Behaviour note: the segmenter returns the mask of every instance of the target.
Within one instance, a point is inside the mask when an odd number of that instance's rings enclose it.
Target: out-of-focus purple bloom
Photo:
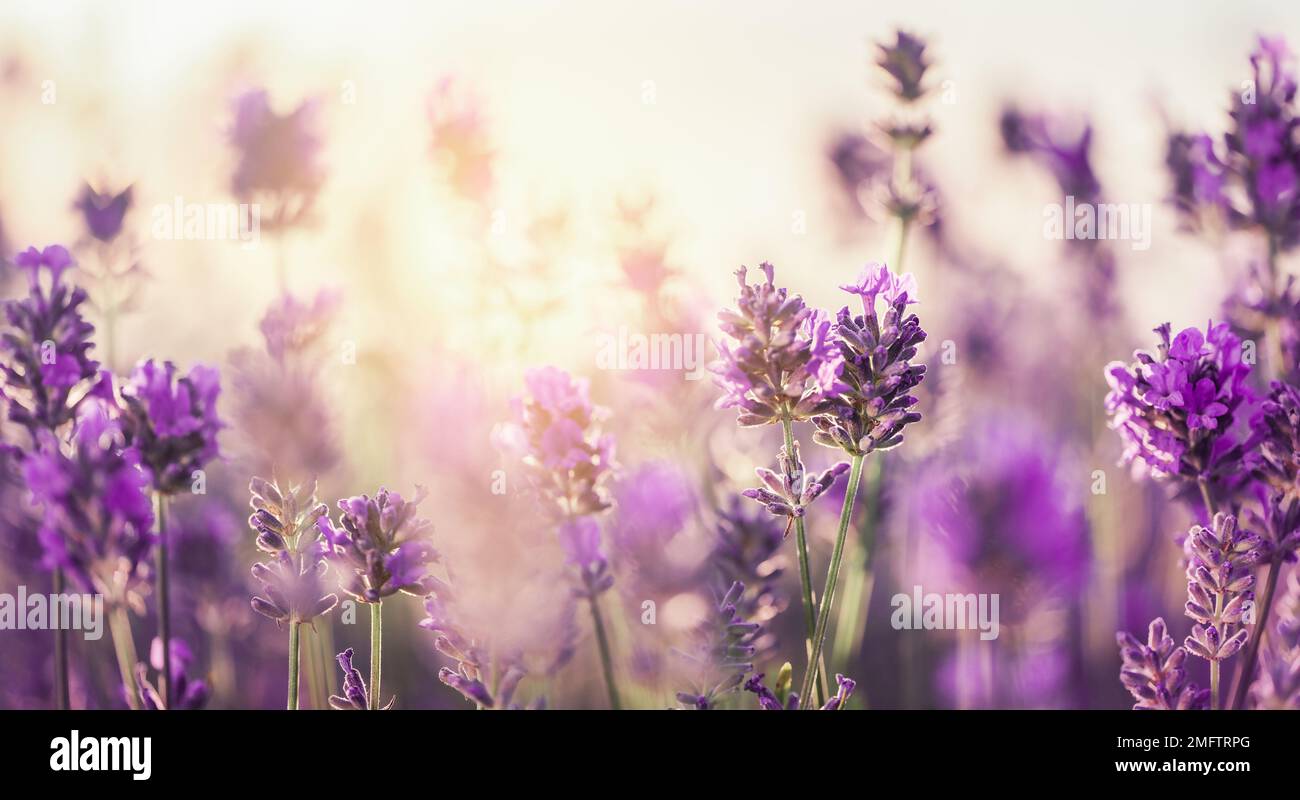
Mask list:
[[[44,564],[49,568],[61,568],[86,591],[101,594],[114,603],[130,602],[139,608],[138,587],[147,584],[149,559],[155,539],[151,529],[154,518],[147,492],[147,480],[132,450],[124,449],[124,439],[105,402],[96,398],[80,404],[70,450],[65,452],[51,432],[40,431],[37,448],[28,454],[22,472],[34,500],[45,508],[39,537],[45,551]]]
[[[848,387],[831,398],[813,420],[818,429],[813,440],[820,444],[843,450],[853,456],[891,449],[903,441],[903,429],[922,417],[912,409],[917,401],[911,392],[923,379],[927,367],[910,363],[926,336],[915,314],[907,314],[906,307],[916,302],[916,280],[911,274],[895,275],[882,263],[867,264],[856,283],[840,288],[860,297],[865,314],[854,316],[846,306],[839,312],[834,331],[844,363],[840,378]],[[884,302],[884,316],[877,311],[878,299]]]
[[[87,230],[94,239],[105,243],[113,241],[121,232],[125,216],[132,203],[132,187],[128,186],[116,194],[109,192],[101,193],[86,183],[74,204],[74,208],[81,213]]]
[[[799,452],[799,445],[796,440],[790,453],[783,445],[778,456],[779,472],[759,467],[755,471],[765,487],[744,490],[741,494],[762,504],[772,515],[796,518],[805,516],[808,506],[832,486],[837,478],[849,469],[849,462],[840,462],[819,474],[807,474]]]
[[[87,299],[85,290],[62,282],[62,275],[73,263],[68,251],[60,245],[51,245],[40,251],[30,247],[15,258],[15,264],[29,272],[29,292],[26,298],[4,302],[4,310],[7,327],[0,336],[0,365],[9,402],[9,419],[27,428],[34,435],[38,429],[53,430],[74,418],[77,391],[97,376],[99,364],[88,356],[94,327],[83,319],[78,309]],[[41,281],[42,272],[49,272],[48,283]]]
[[[1168,323],[1154,329],[1160,338],[1156,353],[1136,351],[1134,363],[1111,362],[1105,369],[1110,390],[1105,399],[1111,428],[1118,432],[1126,447],[1120,463],[1133,465],[1135,474],[1149,474],[1157,478],[1173,476],[1199,481],[1208,481],[1214,488],[1232,490],[1239,486],[1243,449],[1230,433],[1237,407],[1251,396],[1245,381],[1252,368],[1243,362],[1241,343],[1225,323],[1209,324],[1204,334],[1196,328],[1186,328],[1171,341]]]
[[[513,421],[494,429],[493,438],[499,449],[521,460],[532,485],[550,511],[561,518],[594,514],[611,506],[606,485],[615,466],[613,436],[600,432],[600,423],[607,413],[592,405],[588,397],[588,382],[555,367],[528,370],[525,377],[527,394],[512,401]]]
[[[443,169],[452,188],[464,198],[481,203],[487,202],[494,183],[494,154],[477,97],[460,88],[452,78],[448,77],[440,81],[429,98],[427,108],[432,134],[431,149]]]
[[[219,375],[215,369],[197,364],[185,376],[178,376],[176,366],[170,361],[160,364],[150,359],[139,363],[122,391],[124,405],[123,424],[129,446],[138,452],[142,464],[149,473],[155,490],[167,494],[174,494],[188,488],[195,473],[219,455],[217,435],[224,426],[217,414],[217,400],[220,390]]]
[[[1264,641],[1259,654],[1260,671],[1250,691],[1256,709],[1300,709],[1300,572],[1292,571],[1288,579],[1286,591],[1278,600],[1274,627]]]
[[[314,101],[306,101],[288,115],[279,116],[271,108],[266,90],[251,90],[238,97],[234,106],[234,122],[229,134],[231,143],[238,152],[238,160],[232,179],[233,193],[242,200],[268,194],[276,202],[272,217],[261,223],[269,228],[291,225],[302,219],[310,207],[324,179],[324,172],[319,162],[322,140],[317,120],[318,104]]]
[[[738,581],[748,588],[736,602],[737,612],[742,618],[764,626],[753,640],[757,658],[761,660],[772,653],[778,644],[776,636],[767,624],[788,607],[789,598],[782,589],[781,580],[785,567],[781,549],[785,536],[784,528],[775,517],[733,495],[729,505],[719,511],[714,546],[709,559],[709,566],[720,591]]]
[[[262,585],[262,595],[253,597],[251,603],[254,610],[278,622],[302,623],[328,612],[337,604],[338,598],[326,588],[328,546],[322,539],[317,522],[328,513],[326,506],[316,500],[316,483],[283,488],[275,483],[256,477],[250,481],[251,506],[254,512],[249,519],[249,525],[257,534],[257,548],[270,556],[267,561],[254,564],[251,575]]]
[[[503,671],[495,692],[489,689],[484,679],[484,659],[479,643],[465,633],[451,618],[450,602],[453,596],[450,587],[443,584],[425,599],[426,618],[419,625],[437,635],[436,646],[439,652],[456,662],[456,669],[442,667],[439,672],[440,681],[458,692],[468,700],[483,708],[517,709],[514,699],[515,691],[527,673],[517,659],[507,657],[500,667]]]
[[[1009,152],[1034,158],[1053,174],[1065,195],[1075,197],[1078,202],[1090,202],[1098,198],[1101,186],[1092,168],[1090,154],[1093,128],[1085,123],[1079,131],[1071,132],[1063,122],[1045,115],[1028,114],[1015,107],[1008,107],[1002,112],[1000,123],[1003,142]]]
[[[616,550],[620,553],[642,554],[661,551],[683,528],[691,517],[695,504],[695,494],[688,476],[676,465],[667,461],[649,461],[620,477],[614,488],[616,515],[610,526]]]
[[[607,590],[613,585],[614,579],[608,568],[608,561],[602,548],[600,526],[590,515],[567,519],[561,523],[558,533],[559,542],[565,554],[566,564],[578,570],[579,586],[573,590],[576,596],[593,598]]]
[[[370,702],[366,683],[360,672],[352,665],[355,650],[349,647],[337,655],[336,659],[343,673],[344,679],[342,690],[342,695],[331,695],[328,700],[331,707],[338,710],[371,710]],[[380,710],[390,710],[396,700],[395,696]]]
[[[931,65],[925,54],[926,44],[921,38],[900,30],[896,32],[894,44],[877,44],[878,52],[877,65],[895,81],[893,92],[900,101],[907,103],[913,102],[924,96],[928,89],[924,84],[925,73]]]
[[[409,501],[381,487],[374,498],[363,495],[337,501],[341,513],[339,526],[335,526],[326,515],[316,522],[328,546],[329,554],[339,568],[342,578],[341,589],[360,602],[376,603],[398,592],[422,597],[430,593],[436,584],[429,570],[441,557],[428,540],[433,526],[431,521],[417,517],[417,507],[427,494],[423,488],[418,487],[415,499]]]
[[[171,678],[168,691],[174,699],[171,708],[175,710],[195,710],[203,708],[209,699],[209,688],[204,681],[189,677],[186,673],[193,660],[192,652],[184,640],[173,637],[170,641]],[[147,710],[160,710],[168,708],[165,700],[148,678],[148,669],[145,664],[136,664],[137,683],[142,705]],[[155,671],[161,672],[164,668],[164,663],[161,638],[154,638],[150,649],[150,661]]]
[[[746,590],[742,583],[736,581],[717,604],[709,618],[703,621],[696,632],[696,644],[692,652],[684,653],[692,665],[693,681],[691,690],[677,693],[677,699],[683,709],[714,710],[725,696],[736,691],[753,668],[754,640],[761,627],[756,623],[751,623],[739,616],[736,605]]]
[[[787,289],[774,287],[774,267],[765,261],[760,267],[766,279],[765,283],[746,284],[747,268],[743,267],[736,273],[741,292],[735,308],[719,312],[720,327],[735,343],[718,342],[721,358],[711,366],[717,385],[724,391],[717,408],[738,408],[738,422],[743,426],[769,424],[784,419],[806,419],[824,408],[828,400],[845,387],[838,377],[843,364],[830,339],[830,321],[806,306],[800,296],[790,296]]]
[[[1118,632],[1116,636],[1122,661],[1120,680],[1137,701],[1133,710],[1193,710],[1207,708],[1210,691],[1199,689],[1195,683],[1186,682],[1186,653],[1182,647],[1177,647],[1172,637],[1168,635],[1164,620],[1159,617],[1150,623],[1147,644],[1143,643],[1127,632]]]
[[[1243,624],[1243,616],[1253,606],[1255,578],[1251,568],[1259,559],[1260,538],[1255,534],[1239,529],[1234,516],[1220,513],[1215,515],[1212,529],[1197,525],[1190,529],[1186,546],[1191,555],[1187,568],[1188,596],[1184,613],[1197,622],[1184,643],[1187,652],[1210,661],[1223,661],[1235,655],[1248,641],[1249,633]]]

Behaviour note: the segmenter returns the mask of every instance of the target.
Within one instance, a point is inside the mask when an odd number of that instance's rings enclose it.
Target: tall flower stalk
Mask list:
[[[1210,662],[1210,703],[1213,710],[1221,706],[1220,675],[1222,662],[1240,652],[1248,640],[1248,631],[1242,624],[1244,615],[1253,605],[1255,579],[1250,567],[1258,560],[1260,537],[1238,529],[1235,517],[1220,513],[1215,515],[1212,529],[1197,525],[1189,532],[1186,547],[1190,554],[1187,570],[1188,596],[1185,613],[1196,622],[1184,646],[1188,652]]]
[[[327,514],[327,507],[316,500],[316,484],[282,487],[275,482],[255,477],[250,481],[251,506],[254,512],[249,519],[249,525],[257,534],[257,548],[270,557],[266,561],[253,564],[252,575],[262,586],[262,594],[251,599],[252,608],[264,616],[288,625],[289,640],[287,708],[296,711],[299,701],[299,670],[300,626],[333,609],[338,601],[337,595],[326,590],[327,557],[329,549],[316,523]]]

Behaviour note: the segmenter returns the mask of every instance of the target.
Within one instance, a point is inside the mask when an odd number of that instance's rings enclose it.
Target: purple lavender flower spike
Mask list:
[[[326,506],[315,499],[315,484],[282,488],[274,482],[254,477],[250,483],[252,515],[248,524],[258,535],[256,542],[258,549],[270,556],[266,561],[253,564],[252,575],[262,586],[262,595],[251,600],[253,609],[279,623],[306,623],[331,610],[337,603],[337,596],[326,589],[328,545],[322,541],[316,522],[327,514]]]
[[[905,103],[911,103],[923,97],[929,88],[924,85],[925,74],[930,65],[925,55],[926,43],[918,37],[900,30],[896,32],[895,43],[877,45],[879,51],[877,65],[895,81],[893,92],[898,99]]]
[[[736,604],[744,594],[745,586],[736,581],[717,604],[709,618],[702,622],[696,632],[696,644],[692,652],[683,654],[693,665],[694,681],[691,690],[677,693],[676,697],[683,708],[701,710],[716,709],[722,699],[740,688],[746,676],[753,670],[754,640],[760,630],[759,624],[748,622],[738,615]]]
[[[1137,701],[1133,710],[1189,710],[1204,709],[1208,704],[1210,691],[1199,689],[1196,684],[1186,682],[1186,652],[1168,635],[1164,620],[1159,617],[1150,623],[1147,644],[1143,643],[1127,632],[1116,633],[1122,661],[1120,680]]]
[[[1256,709],[1285,709],[1300,710],[1300,572],[1292,571],[1289,577],[1286,591],[1277,603],[1276,621],[1259,654],[1260,672],[1249,691]]]
[[[433,522],[416,517],[417,508],[428,492],[418,486],[415,499],[407,501],[398,494],[381,488],[374,498],[363,495],[338,501],[341,525],[335,526],[327,516],[321,516],[316,523],[327,544],[327,552],[338,567],[342,576],[342,589],[361,603],[377,603],[398,592],[421,597],[430,593],[436,584],[429,567],[440,561],[440,556],[429,542]]]
[[[1243,623],[1243,615],[1253,603],[1255,579],[1251,568],[1259,559],[1260,536],[1238,529],[1235,517],[1220,512],[1214,516],[1213,529],[1197,525],[1189,531],[1186,547],[1192,553],[1187,567],[1188,599],[1185,608],[1186,614],[1197,622],[1184,644],[1188,652],[1212,662],[1220,662],[1235,655],[1246,644],[1249,634]]]
[[[219,456],[217,434],[224,426],[217,414],[216,404],[220,389],[219,376],[215,369],[200,365],[194,366],[187,375],[179,376],[176,366],[170,361],[160,364],[150,359],[137,365],[122,392],[124,407],[122,419],[129,446],[137,451],[156,491],[169,495],[188,490],[196,473],[206,464]]]
[[[80,404],[70,450],[66,452],[50,431],[40,431],[37,447],[29,453],[23,464],[23,474],[34,501],[45,509],[39,537],[45,553],[44,562],[48,568],[62,568],[84,591],[104,595],[110,603],[128,603],[142,612],[144,607],[137,591],[148,582],[149,561],[155,539],[152,532],[153,516],[146,490],[147,482],[132,451],[123,449],[124,442],[119,425],[111,418],[107,404],[96,397]]]
[[[1243,448],[1230,433],[1237,408],[1252,397],[1245,381],[1252,368],[1243,362],[1241,343],[1225,323],[1207,325],[1204,335],[1196,328],[1185,329],[1171,341],[1168,323],[1154,329],[1160,338],[1156,352],[1136,351],[1134,363],[1111,362],[1105,370],[1110,390],[1106,397],[1106,409],[1111,418],[1109,426],[1118,432],[1126,447],[1120,463],[1132,466],[1136,474],[1207,482],[1215,491],[1215,496],[1220,502],[1241,487]]]
[[[1300,548],[1300,391],[1289,384],[1274,381],[1268,396],[1259,406],[1251,421],[1251,435],[1245,444],[1246,462],[1258,480],[1255,489],[1260,511],[1250,509],[1245,512],[1252,525],[1261,535],[1261,561],[1279,566],[1285,562],[1295,562]]]
[[[344,679],[341,695],[330,695],[329,700],[330,706],[337,710],[370,710],[370,703],[367,691],[366,683],[361,674],[353,665],[354,649],[349,647],[337,655],[336,659],[344,675]],[[396,698],[394,696],[381,710],[388,710],[392,708]]]
[[[766,282],[747,285],[745,266],[736,273],[741,292],[735,308],[719,312],[720,328],[734,343],[718,342],[721,358],[710,367],[723,394],[717,403],[717,408],[737,408],[741,426],[766,425],[785,419],[806,419],[823,410],[828,400],[847,387],[840,379],[843,362],[831,334],[832,328],[829,320],[805,306],[801,296],[790,296],[787,289],[774,287],[774,267],[765,261],[760,267]]]
[[[860,297],[864,314],[854,317],[846,306],[839,312],[835,329],[844,364],[841,377],[849,389],[831,398],[821,414],[813,419],[817,429],[814,441],[825,446],[839,448],[853,456],[864,456],[872,452],[887,450],[902,443],[904,427],[920,420],[920,414],[911,410],[917,401],[910,392],[924,379],[926,366],[909,363],[926,337],[915,314],[906,315],[906,307],[916,302],[916,282],[911,274],[895,275],[884,264],[874,263],[866,266],[855,284],[840,287],[845,291]],[[884,316],[878,314],[878,299],[884,303]]]
[[[293,225],[306,217],[324,180],[324,172],[319,162],[322,141],[316,121],[318,106],[313,100],[305,102],[284,117],[271,110],[268,94],[263,90],[252,90],[240,96],[235,103],[233,125],[229,133],[230,141],[238,152],[238,160],[232,180],[233,193],[243,201],[265,195],[272,200],[273,216],[260,223],[270,229]]]
[[[88,298],[84,289],[62,282],[63,273],[73,265],[69,252],[61,245],[51,245],[40,251],[30,247],[15,258],[15,264],[29,272],[29,292],[26,298],[4,302],[3,310],[9,328],[0,337],[0,370],[9,402],[9,419],[26,428],[34,437],[37,429],[53,430],[72,420],[76,413],[76,399],[84,387],[98,376],[99,365],[89,355],[94,327],[82,318],[79,308]],[[49,281],[42,281],[42,273],[48,273]]]
[[[849,462],[840,462],[819,474],[806,474],[799,450],[799,443],[794,441],[792,454],[783,446],[778,455],[779,473],[765,468],[757,468],[756,473],[766,486],[744,490],[741,494],[764,505],[771,514],[791,518],[804,517],[808,506],[834,484],[835,480],[849,469]]]
[[[170,654],[171,676],[169,693],[174,698],[170,708],[178,710],[196,710],[205,707],[210,694],[207,684],[203,681],[189,677],[186,673],[194,658],[191,650],[184,640],[173,638],[170,642]],[[141,662],[137,667],[137,685],[143,707],[148,710],[160,710],[169,708],[160,691],[148,680],[148,667]],[[161,638],[153,638],[150,652],[150,662],[154,670],[160,672],[165,668]]]

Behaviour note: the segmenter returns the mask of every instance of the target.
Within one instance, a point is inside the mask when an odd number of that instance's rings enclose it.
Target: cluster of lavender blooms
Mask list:
[[[764,682],[765,674],[759,673],[749,678],[744,685],[744,690],[757,695],[761,710],[799,710],[801,701],[797,693],[789,691],[790,685],[788,663],[782,670],[774,689],[768,688]],[[837,673],[836,678],[836,691],[819,710],[830,711],[838,710],[844,707],[856,688],[856,681]]]
[[[188,489],[196,473],[207,463],[219,455],[217,436],[223,425],[217,414],[217,399],[220,392],[219,375],[215,369],[200,365],[194,367],[185,376],[178,376],[176,366],[170,362],[159,363],[149,359],[138,364],[121,392],[123,403],[122,423],[129,445],[138,452],[141,464],[148,472],[154,490],[165,495],[174,494]]]
[[[1257,709],[1300,709],[1300,573],[1293,571],[1288,579],[1287,590],[1278,602],[1277,615],[1271,638],[1259,653],[1260,673],[1250,691]]]
[[[1174,643],[1162,618],[1157,618],[1150,623],[1147,641],[1145,644],[1129,633],[1121,632],[1116,635],[1123,664],[1120,675],[1121,681],[1137,701],[1133,709],[1168,710],[1192,710],[1205,708],[1208,703],[1210,692],[1186,680],[1186,651]]]
[[[752,660],[755,653],[754,641],[761,627],[739,616],[736,604],[745,593],[745,585],[736,581],[715,605],[713,614],[701,623],[696,632],[697,641],[693,650],[682,654],[691,662],[693,675],[691,691],[678,692],[676,696],[683,709],[710,710],[718,708],[723,698],[739,689],[747,676],[754,668]]]
[[[793,518],[805,516],[808,506],[834,484],[835,480],[849,470],[848,462],[840,462],[818,474],[806,474],[797,440],[789,450],[783,447],[778,454],[779,472],[760,467],[754,470],[765,486],[742,491],[742,496],[759,501],[773,515]]]
[[[341,589],[361,603],[377,603],[398,592],[420,597],[430,594],[438,583],[428,570],[441,558],[428,539],[433,522],[416,517],[417,507],[427,493],[418,487],[415,500],[404,500],[400,495],[381,488],[373,498],[363,495],[338,501],[340,524],[336,525],[326,516],[320,516],[316,524],[326,543],[330,557],[341,569]]]
[[[741,617],[764,626],[753,638],[756,659],[766,659],[775,653],[778,642],[775,632],[766,625],[788,607],[789,599],[780,584],[786,567],[782,553],[785,531],[773,516],[733,495],[729,504],[718,512],[715,541],[708,561],[715,574],[714,581],[720,591],[736,582],[744,583],[746,590],[736,602],[737,612]]]
[[[327,579],[329,547],[317,523],[327,515],[328,508],[316,499],[316,483],[282,487],[275,482],[255,477],[249,483],[253,513],[249,519],[249,526],[257,533],[256,544],[258,549],[269,556],[268,560],[254,564],[251,575],[262,585],[261,596],[254,596],[250,602],[254,610],[280,623],[300,624],[307,623],[331,610],[338,602],[337,595],[329,591]]]
[[[419,625],[435,634],[437,650],[455,663],[455,668],[443,667],[439,670],[439,679],[478,707],[488,709],[518,709],[515,699],[515,692],[527,673],[519,659],[507,656],[503,661],[492,666],[500,669],[500,677],[490,688],[486,668],[488,663],[480,643],[466,632],[454,620],[454,594],[449,586],[442,584],[425,599],[426,618]]]
[[[1240,626],[1249,607],[1253,604],[1255,579],[1251,569],[1259,556],[1257,535],[1238,529],[1233,516],[1219,512],[1213,519],[1213,527],[1195,526],[1189,531],[1186,548],[1190,555],[1187,568],[1188,588],[1187,615],[1197,622],[1184,645],[1190,653],[1212,662],[1222,662],[1241,650],[1248,638],[1248,631]]]
[[[1195,328],[1186,328],[1170,340],[1171,326],[1166,323],[1155,329],[1159,339],[1156,352],[1136,351],[1134,363],[1111,362],[1105,369],[1110,391],[1105,398],[1111,426],[1126,444],[1121,463],[1132,465],[1135,474],[1163,478],[1173,476],[1204,484],[1222,499],[1239,487],[1243,445],[1231,434],[1235,411],[1252,397],[1246,378],[1252,369],[1242,359],[1242,343],[1226,323],[1208,325],[1204,333]]]

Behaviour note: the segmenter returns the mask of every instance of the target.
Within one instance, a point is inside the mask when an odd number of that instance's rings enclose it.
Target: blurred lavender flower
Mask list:
[[[216,403],[220,390],[219,375],[215,369],[200,365],[194,366],[187,375],[177,377],[177,367],[170,361],[159,364],[149,359],[138,364],[122,391],[124,410],[122,421],[129,446],[139,453],[140,461],[150,476],[154,489],[164,494],[174,494],[189,488],[195,475],[207,463],[219,456],[217,435],[224,425],[217,415]]]
[[[382,487],[373,499],[365,495],[337,501],[341,513],[339,526],[335,526],[327,516],[321,516],[316,523],[327,544],[327,552],[339,568],[343,578],[342,589],[359,602],[374,603],[399,592],[421,597],[430,593],[436,584],[429,572],[430,566],[441,559],[428,540],[433,528],[432,522],[416,517],[417,507],[427,494],[422,487],[417,487],[416,499],[408,501]]]
[[[599,524],[588,515],[565,520],[561,523],[558,535],[560,544],[565,554],[566,564],[577,569],[580,587],[574,589],[576,596],[593,598],[607,590],[613,585],[614,579],[608,568],[608,561],[601,546],[601,533]]]
[[[1100,193],[1100,184],[1092,168],[1090,153],[1093,128],[1085,123],[1073,136],[1064,122],[1045,115],[1028,114],[1011,105],[1002,111],[1000,122],[1003,144],[1010,153],[1033,158],[1051,172],[1057,181],[1064,195],[1075,197],[1080,203],[1096,201]]]
[[[781,580],[785,567],[781,549],[785,534],[782,527],[773,516],[742,501],[738,495],[733,495],[729,506],[719,511],[713,550],[709,558],[709,566],[715,575],[713,581],[721,591],[735,582],[743,583],[748,589],[735,601],[739,617],[764,626],[753,639],[757,659],[761,660],[771,655],[778,643],[776,636],[767,624],[788,607],[789,597],[782,591]]]
[[[486,203],[494,184],[494,154],[480,107],[478,98],[460,88],[452,78],[446,77],[440,81],[428,99],[427,110],[432,136],[431,149],[447,177],[448,182],[458,194],[474,202]]]
[[[1259,654],[1260,672],[1249,692],[1257,709],[1300,709],[1300,572],[1292,571],[1287,584],[1287,588],[1277,605],[1275,625]]]
[[[209,689],[204,681],[188,677],[186,673],[193,660],[193,653],[183,639],[171,638],[170,643],[171,678],[169,694],[174,698],[170,708],[177,710],[195,710],[203,708],[209,699]],[[149,680],[147,666],[140,662],[137,666],[137,685],[143,707],[147,710],[160,710],[169,708],[161,693]],[[150,662],[156,671],[164,670],[164,662],[161,638],[154,638],[151,645]]]
[[[78,308],[88,298],[84,290],[62,282],[62,274],[73,265],[68,250],[59,245],[51,245],[40,251],[30,247],[16,257],[15,264],[29,272],[29,294],[25,299],[5,301],[4,312],[8,326],[0,338],[0,365],[9,402],[9,419],[27,428],[34,438],[38,429],[54,430],[75,417],[77,390],[97,376],[99,364],[88,356],[94,327],[82,318]],[[48,285],[43,285],[41,272],[49,272]]]
[[[111,192],[100,193],[87,182],[75,201],[74,208],[81,213],[88,233],[99,242],[108,243],[116,239],[122,230],[125,216],[132,203],[132,189],[129,185],[116,195]]]
[[[1168,635],[1164,620],[1158,617],[1150,623],[1147,643],[1143,644],[1128,632],[1118,632],[1116,636],[1122,660],[1120,680],[1137,701],[1133,710],[1194,710],[1206,708],[1210,691],[1199,689],[1195,683],[1186,683],[1186,653],[1182,647],[1176,647],[1173,638]]]
[[[86,591],[104,595],[111,604],[129,603],[142,613],[144,607],[136,591],[147,583],[149,558],[156,538],[152,532],[153,515],[147,493],[147,480],[131,450],[126,449],[119,425],[111,419],[106,402],[96,398],[80,404],[70,450],[66,453],[50,431],[40,431],[37,448],[27,455],[22,472],[34,500],[45,508],[40,537],[45,553],[45,566],[62,569]]]
[[[269,229],[276,229],[295,224],[305,218],[324,179],[324,172],[319,162],[322,140],[317,121],[317,102],[306,101],[288,115],[280,116],[271,109],[266,90],[251,90],[237,98],[234,105],[234,122],[229,134],[231,143],[238,152],[238,160],[232,179],[233,193],[242,200],[250,200],[259,196],[269,196],[273,210],[271,218],[260,223]]]
[[[449,587],[443,584],[425,599],[426,618],[420,622],[420,626],[436,634],[436,650],[456,662],[456,669],[442,667],[439,672],[440,681],[458,692],[468,700],[483,708],[515,709],[519,707],[513,703],[515,692],[526,673],[518,659],[509,657],[493,667],[504,669],[494,692],[485,682],[484,669],[485,661],[480,644],[452,620],[451,603],[453,595]]]
[[[926,334],[915,314],[905,316],[907,306],[916,302],[916,283],[912,274],[896,275],[880,262],[866,265],[856,284],[841,287],[844,291],[860,296],[865,315],[854,317],[846,306],[839,313],[834,331],[841,357],[842,368],[839,376],[847,386],[831,398],[821,414],[813,420],[818,429],[813,440],[825,446],[838,448],[855,457],[901,445],[904,427],[921,419],[920,414],[910,410],[917,400],[910,392],[924,379],[926,366],[909,363]],[[885,312],[882,319],[877,312],[877,299],[884,300]]]
[[[1289,384],[1274,381],[1267,398],[1260,404],[1251,420],[1252,433],[1245,445],[1246,461],[1259,481],[1255,489],[1260,511],[1248,509],[1246,513],[1254,528],[1260,533],[1260,561],[1271,563],[1278,567],[1284,562],[1295,562],[1300,548],[1300,392]]]
[[[755,472],[766,486],[744,490],[741,494],[762,504],[773,515],[792,519],[805,516],[807,507],[833,485],[837,478],[849,469],[849,462],[840,462],[819,474],[806,474],[800,454],[798,441],[794,441],[792,451],[783,446],[778,455],[779,473],[765,468],[756,468]]]
[[[738,409],[740,426],[765,425],[784,419],[806,419],[823,409],[827,401],[847,387],[838,379],[844,363],[831,335],[831,322],[807,307],[799,295],[791,297],[786,289],[774,287],[774,267],[765,261],[760,267],[767,282],[748,285],[746,279],[747,268],[741,267],[736,274],[741,292],[735,308],[719,312],[720,327],[736,344],[717,343],[721,358],[710,367],[723,394],[716,407]]]
[[[1230,433],[1236,409],[1251,396],[1245,380],[1252,368],[1243,362],[1241,343],[1225,323],[1207,325],[1205,333],[1188,327],[1171,340],[1168,322],[1155,329],[1160,339],[1156,352],[1136,351],[1134,363],[1111,362],[1105,369],[1110,391],[1106,397],[1106,408],[1111,417],[1110,427],[1118,432],[1126,447],[1120,463],[1132,465],[1135,473],[1161,478],[1173,476],[1200,482],[1214,489],[1213,496],[1221,500],[1241,486],[1243,448]]]
[[[361,674],[352,664],[354,649],[349,647],[337,655],[337,660],[344,676],[342,695],[330,695],[329,702],[331,707],[338,710],[371,710],[370,702],[367,692],[366,683]],[[395,701],[395,696],[381,710],[387,710],[391,709]]]
[[[893,44],[879,44],[877,65],[894,79],[893,93],[901,102],[910,103],[922,98],[929,89],[924,84],[925,73],[931,65],[925,54],[926,44],[920,38],[906,32],[898,30]]]
[[[753,668],[754,647],[752,643],[760,628],[759,624],[746,622],[737,612],[736,604],[744,594],[744,584],[736,581],[717,604],[709,618],[702,622],[696,632],[696,645],[691,652],[682,654],[692,663],[693,685],[691,690],[677,693],[677,699],[683,709],[714,710],[725,696],[736,691]]]
[[[1177,133],[1170,137],[1166,162],[1174,181],[1173,200],[1189,228],[1204,227],[1206,216],[1223,216],[1233,228],[1257,228],[1266,234],[1272,248],[1285,251],[1300,241],[1300,147],[1294,134],[1297,123],[1295,100],[1297,86],[1295,75],[1287,66],[1292,57],[1283,38],[1261,37],[1250,59],[1253,77],[1249,90],[1234,94],[1230,128],[1223,136],[1224,149],[1219,153],[1209,135]]]
[[[554,366],[528,370],[525,376],[526,395],[512,400],[513,422],[497,426],[492,437],[500,450],[521,460],[532,486],[551,514],[561,519],[597,513],[610,507],[611,503],[606,485],[615,467],[614,456],[615,443],[612,435],[601,434],[600,423],[608,415],[605,410],[592,405],[588,397],[589,385],[585,379],[576,379]]]
[[[659,552],[681,531],[691,517],[695,503],[695,494],[689,478],[679,467],[668,461],[647,461],[620,478],[613,489],[617,513],[610,526],[614,546],[620,554],[631,554],[639,560]]]
[[[254,610],[278,622],[305,623],[331,610],[337,603],[337,595],[326,591],[326,582],[328,546],[322,541],[317,523],[327,512],[326,506],[316,500],[314,484],[282,488],[274,482],[255,477],[250,481],[251,506],[254,510],[248,524],[258,534],[256,542],[258,549],[271,556],[267,561],[254,564],[251,575],[262,585],[262,596],[253,597],[251,603]]]
[[[1255,534],[1239,529],[1234,516],[1221,513],[1215,515],[1212,529],[1197,525],[1189,531],[1187,547],[1191,554],[1187,568],[1188,598],[1185,609],[1187,615],[1197,622],[1184,644],[1188,652],[1212,662],[1212,666],[1235,655],[1247,642],[1249,634],[1243,624],[1243,616],[1253,604],[1255,579],[1251,567],[1258,561],[1260,538]]]

